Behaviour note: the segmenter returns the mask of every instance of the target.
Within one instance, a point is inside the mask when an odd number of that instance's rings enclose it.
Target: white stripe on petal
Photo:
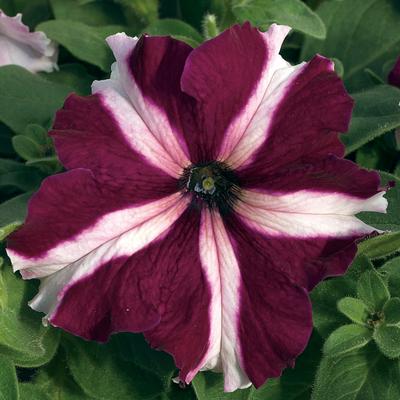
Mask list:
[[[288,83],[289,76],[294,75],[297,69],[301,68],[302,64],[293,67],[282,58],[279,54],[282,43],[291,29],[287,26],[272,24],[268,31],[263,34],[267,51],[267,56],[264,67],[257,85],[243,110],[228,127],[218,158],[225,161],[234,168],[240,167],[266,138],[268,127],[272,119],[272,113],[283,96],[284,90]]]
[[[14,272],[19,270],[25,279],[40,278],[56,272],[88,254],[107,242],[111,243],[118,242],[118,237],[131,231],[147,223],[151,222],[150,227],[155,226],[158,220],[160,224],[166,217],[171,225],[186,204],[186,200],[180,198],[182,194],[178,193],[144,205],[132,207],[112,212],[100,218],[96,223],[74,237],[74,238],[61,243],[47,252],[42,257],[36,258],[27,258],[10,249],[6,250],[13,264]],[[171,210],[174,210],[170,216]]]
[[[163,110],[143,96],[129,69],[129,57],[132,53],[138,40],[137,38],[128,37],[125,33],[118,33],[107,38],[107,42],[112,50],[117,61],[113,66],[110,80],[92,82],[92,92],[102,94],[109,109],[113,114],[119,124],[127,139],[137,151],[141,152],[152,164],[162,169],[174,177],[179,177],[183,169],[190,164],[187,154],[186,144],[179,140]]]
[[[60,303],[64,294],[68,288],[81,279],[91,274],[98,268],[115,258],[125,256],[130,256],[140,250],[151,242],[160,238],[182,214],[187,207],[189,201],[185,198],[181,198],[172,205],[166,206],[160,214],[160,208],[157,213],[151,217],[144,219],[142,216],[142,222],[137,224],[131,229],[119,236],[105,243],[81,258],[55,273],[41,280],[39,292],[34,299],[30,302],[30,306],[35,310],[43,312],[47,314],[46,318],[51,320],[51,317]]]
[[[199,369],[205,370],[210,369],[224,372],[224,389],[229,393],[239,388],[249,387],[250,381],[240,366],[240,352],[238,334],[239,302],[240,272],[233,248],[219,213],[205,210],[202,215],[200,239],[200,256],[204,271],[211,289],[210,316],[210,332],[209,347],[198,368],[188,375],[189,382]]]
[[[170,152],[165,150],[159,141],[155,140],[152,134],[140,115],[136,111],[128,99],[115,90],[109,89],[99,92],[103,104],[108,110],[118,124],[124,137],[129,145],[146,159],[150,163],[154,166],[158,167],[171,176],[178,178],[182,172],[183,168],[186,164],[182,167],[174,160],[170,157]]]
[[[309,238],[314,237],[348,237],[353,235],[357,236],[370,233],[376,229],[364,223],[355,216],[359,212],[365,211],[386,212],[387,201],[384,197],[385,191],[366,199],[359,198],[342,193],[328,192],[320,192],[308,190],[302,190],[291,193],[267,193],[252,191],[243,191],[242,196],[242,201],[238,202],[235,210],[244,220],[247,224],[272,236],[288,236]]]
[[[279,104],[286,94],[288,89],[292,83],[307,65],[303,63],[298,65],[285,67],[280,69],[275,72],[266,89],[263,97],[258,107],[252,115],[244,132],[237,144],[229,155],[227,159],[224,159],[231,167],[237,169],[251,162],[251,157],[268,137],[273,118],[274,113],[278,108]]]

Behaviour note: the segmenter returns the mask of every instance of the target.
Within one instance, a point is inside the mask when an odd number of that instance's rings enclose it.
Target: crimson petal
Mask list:
[[[370,197],[381,191],[379,174],[373,171],[369,171],[361,168],[351,161],[339,158],[333,155],[330,155],[323,158],[301,160],[291,165],[281,167],[279,170],[262,173],[255,163],[238,172],[238,176],[243,183],[243,187],[249,189],[264,190],[278,193],[295,192],[301,190],[307,190],[319,192],[337,192],[365,199]]]
[[[262,91],[268,83],[271,75],[278,66],[274,57],[279,52],[275,48],[274,40],[267,41],[265,36],[247,23],[242,26],[236,25],[227,30],[217,37],[208,41],[193,51],[188,57],[182,77],[182,89],[198,100],[199,126],[200,132],[196,135],[186,136],[193,163],[217,159],[225,137],[229,129],[233,132],[246,123],[246,115],[243,121],[238,119],[238,115],[251,113],[257,107]],[[281,27],[282,32],[277,32],[273,38],[280,43],[290,28]]]
[[[210,297],[209,284],[202,270],[199,257],[199,239],[200,215],[195,211],[188,210],[168,229],[149,244],[130,256],[111,258],[108,253],[104,253],[104,258],[98,261],[92,272],[64,286],[70,279],[65,279],[69,271],[61,271],[43,281],[40,294],[32,301],[32,307],[50,313],[49,320],[52,324],[87,339],[106,341],[111,333],[120,331],[143,332],[153,347],[165,350],[173,354],[177,365],[181,370],[182,380],[192,371],[192,376],[201,368],[200,364],[208,345],[209,329],[209,305]],[[49,309],[49,297],[52,297],[53,303]],[[75,268],[67,267],[72,273]]]
[[[107,107],[104,97],[99,94],[86,97],[71,95],[66,101],[63,108],[57,112],[56,118],[51,134],[54,138],[57,153],[61,162],[68,169],[83,168],[90,169],[98,182],[113,191],[118,191],[118,198],[126,198],[126,203],[139,203],[158,198],[173,193],[176,189],[175,181],[158,166],[152,164],[132,145],[123,127],[115,117],[114,111]],[[135,127],[140,133],[140,126]],[[131,117],[135,116],[133,109]]]
[[[290,274],[282,273],[282,257],[281,250],[285,250],[285,257],[298,265],[306,258],[305,254],[290,247],[290,242],[286,241],[287,246],[280,247],[275,245],[267,240],[263,242],[237,218],[232,217],[226,222],[227,230],[231,238],[241,274],[239,339],[243,362],[243,368],[253,383],[257,387],[261,386],[267,378],[280,376],[283,368],[293,366],[295,358],[304,350],[312,330],[311,306],[307,291],[290,278]]]
[[[341,157],[344,153],[344,147],[339,141],[338,132],[344,132],[348,129],[353,103],[352,99],[347,95],[342,82],[333,70],[333,63],[327,59],[317,56],[299,70],[285,90],[280,101],[276,105],[266,132],[265,139],[254,151],[250,159],[241,167],[244,181],[255,173],[260,176],[277,171],[292,164],[310,161],[314,162],[331,154]]]

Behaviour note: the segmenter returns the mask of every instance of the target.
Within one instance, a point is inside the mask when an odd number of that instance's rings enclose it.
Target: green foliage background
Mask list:
[[[151,399],[170,400],[398,400],[400,395],[400,133],[395,134],[400,127],[400,89],[387,85],[387,76],[400,52],[400,2],[396,0],[41,0],[0,0],[0,8],[10,16],[22,11],[24,21],[34,30],[41,30],[60,44],[59,71],[34,75],[18,66],[0,67],[0,234],[2,257],[0,269],[0,400]],[[27,201],[45,177],[61,171],[53,146],[46,133],[56,111],[70,92],[88,95],[93,79],[104,79],[109,73],[113,58],[103,39],[119,30],[135,36],[143,32],[160,35],[171,35],[195,47],[236,22],[248,21],[264,29],[273,22],[291,25],[295,30],[284,44],[283,56],[293,63],[307,60],[317,52],[334,59],[336,68],[356,103],[349,133],[343,137],[348,158],[364,167],[381,171],[383,185],[392,180],[398,184],[388,192],[389,207],[387,215],[364,213],[359,217],[380,229],[392,232],[360,242],[358,256],[345,276],[324,281],[312,293],[315,329],[309,345],[292,370],[286,370],[281,378],[269,380],[259,391],[251,388],[230,394],[223,394],[221,375],[208,372],[199,374],[191,385],[183,389],[171,381],[177,372],[169,355],[150,349],[140,335],[118,334],[106,345],[86,342],[53,328],[42,326],[42,315],[31,311],[27,304],[37,289],[38,282],[23,281],[13,273],[4,251],[4,240],[25,218]]]

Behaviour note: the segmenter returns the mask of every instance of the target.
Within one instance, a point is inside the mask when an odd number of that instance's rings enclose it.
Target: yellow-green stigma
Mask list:
[[[179,182],[180,189],[186,193],[192,194],[192,204],[200,207],[204,204],[211,208],[217,208],[224,213],[232,209],[234,202],[238,199],[240,190],[238,180],[235,174],[226,164],[216,161],[211,162],[207,162],[189,166],[184,170]]]
[[[212,193],[215,189],[214,179],[211,177],[206,177],[202,182],[203,189],[208,192]]]

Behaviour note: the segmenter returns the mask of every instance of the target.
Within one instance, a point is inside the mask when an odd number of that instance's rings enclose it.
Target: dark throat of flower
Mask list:
[[[233,170],[229,166],[222,162],[218,161],[212,161],[191,165],[184,169],[179,181],[179,189],[186,195],[192,195],[192,205],[197,208],[201,209],[205,206],[211,209],[218,209],[221,214],[226,214],[232,211],[235,203],[240,199],[240,188],[239,181]]]

